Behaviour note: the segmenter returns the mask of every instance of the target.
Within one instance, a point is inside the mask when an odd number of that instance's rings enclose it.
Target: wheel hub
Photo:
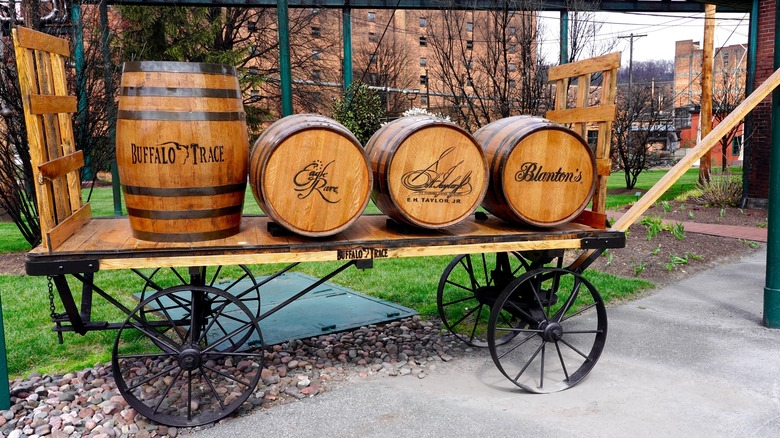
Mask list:
[[[484,286],[476,289],[474,293],[475,297],[479,303],[492,307],[496,301],[502,290],[494,286]]]
[[[562,327],[558,322],[553,322],[546,325],[543,329],[542,338],[547,342],[556,342],[562,339],[564,332]]]
[[[179,354],[178,359],[179,366],[185,371],[191,371],[196,369],[200,366],[201,362],[201,353],[200,349],[194,346],[185,346]]]

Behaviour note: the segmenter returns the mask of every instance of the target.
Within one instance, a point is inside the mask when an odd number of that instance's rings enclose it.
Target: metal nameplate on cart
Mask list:
[[[360,248],[341,250],[337,250],[337,260],[371,260],[377,258],[387,258],[389,257],[387,248],[380,248],[364,247]]]

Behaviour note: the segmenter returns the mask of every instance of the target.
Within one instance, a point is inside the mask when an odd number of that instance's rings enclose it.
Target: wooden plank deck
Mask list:
[[[279,263],[451,255],[469,253],[584,248],[583,242],[598,242],[599,247],[623,247],[625,242],[623,232],[596,230],[580,224],[571,223],[548,229],[533,229],[517,227],[492,217],[482,220],[470,218],[456,225],[438,230],[411,229],[396,225],[383,215],[364,215],[344,232],[325,238],[307,238],[292,234],[275,236],[268,232],[269,219],[264,216],[244,216],[239,234],[223,239],[194,242],[150,242],[134,238],[127,218],[94,218],[53,252],[39,246],[27,254],[27,269],[33,275],[40,275],[59,263],[89,261],[98,262],[100,270],[159,267]]]

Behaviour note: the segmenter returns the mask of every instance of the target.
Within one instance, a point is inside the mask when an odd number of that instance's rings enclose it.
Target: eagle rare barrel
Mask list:
[[[323,237],[339,233],[351,225],[362,213],[370,199],[372,176],[366,154],[357,138],[344,126],[332,119],[314,114],[301,114],[288,116],[277,121],[264,131],[254,144],[250,156],[249,180],[254,196],[262,210],[279,225],[294,233],[310,237]]]
[[[571,221],[585,209],[594,194],[596,182],[596,168],[594,154],[582,137],[570,129],[543,118],[527,116],[516,116],[498,120],[482,127],[473,134],[482,145],[490,168],[490,178],[487,191],[482,205],[487,211],[509,222],[540,227],[551,227]]]
[[[171,62],[127,62],[123,69],[116,130],[116,154],[119,173],[133,236],[143,240],[180,242],[209,240],[227,237],[239,232],[247,175],[249,148],[245,114],[236,72],[233,67],[216,64]]]
[[[397,119],[383,126],[371,137],[366,146],[374,175],[374,187],[372,198],[379,209],[395,221],[418,228],[437,229],[453,225],[463,220],[478,208],[487,189],[487,165],[481,147],[470,134],[453,123],[429,116],[413,116]]]

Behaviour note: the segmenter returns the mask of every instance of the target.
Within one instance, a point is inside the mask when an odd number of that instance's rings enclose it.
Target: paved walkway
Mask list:
[[[761,250],[733,264],[720,266],[658,291],[650,296],[609,308],[609,334],[603,355],[591,374],[580,385],[563,392],[546,395],[527,394],[514,388],[496,369],[487,351],[480,350],[441,364],[424,379],[412,377],[383,377],[357,380],[307,400],[260,411],[193,434],[195,438],[261,435],[265,436],[370,437],[463,437],[486,436],[583,437],[780,437],[780,331],[761,326],[766,250]]]
[[[686,232],[690,232],[709,235],[742,239],[759,242],[767,242],[767,228],[737,226],[717,224],[708,224],[696,222],[689,222],[683,221],[683,225]],[[619,218],[624,213],[613,211],[608,211],[607,216],[613,218]]]

